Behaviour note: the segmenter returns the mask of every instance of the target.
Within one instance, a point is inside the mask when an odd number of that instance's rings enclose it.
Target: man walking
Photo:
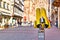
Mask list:
[[[45,20],[42,16],[40,19],[40,31],[43,32],[44,32]]]
[[[42,16],[40,19],[40,23],[45,23],[45,20]]]

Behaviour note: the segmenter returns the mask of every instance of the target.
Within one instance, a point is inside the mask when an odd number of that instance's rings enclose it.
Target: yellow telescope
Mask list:
[[[48,26],[49,29],[50,27],[50,21],[48,19],[48,17],[47,17],[45,8],[40,8],[42,9],[38,8],[36,10],[36,19],[34,25],[35,28],[37,28],[37,25],[42,23],[40,23],[40,19],[42,16],[45,20],[45,24],[49,25]]]

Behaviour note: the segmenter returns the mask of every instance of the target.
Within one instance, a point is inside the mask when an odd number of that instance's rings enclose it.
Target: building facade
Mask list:
[[[13,25],[17,23],[18,25],[18,22],[22,21],[23,17],[24,7],[24,1],[22,0],[15,0],[14,3],[14,12],[13,16],[14,14],[12,22],[13,20],[12,24],[13,22]]]
[[[52,4],[52,12],[51,10],[52,14],[51,20],[52,18],[53,17],[54,17],[52,22],[55,22],[53,23],[57,26],[56,27],[60,29],[60,0],[53,0]],[[52,0],[51,0],[51,1],[52,1]]]
[[[4,27],[7,23],[9,26],[11,22],[12,24],[12,17],[11,17],[13,13],[13,10],[14,0],[0,0],[0,27]]]
[[[32,21],[34,22],[36,19],[36,10],[37,8],[41,8],[41,7],[45,8],[47,15],[48,17],[48,0],[25,0],[24,3],[24,16],[26,16],[26,21],[29,21],[27,22]]]
[[[0,27],[6,27],[4,26],[9,25],[11,28],[17,21],[21,21],[23,17],[24,4],[24,1],[22,0],[0,0]]]

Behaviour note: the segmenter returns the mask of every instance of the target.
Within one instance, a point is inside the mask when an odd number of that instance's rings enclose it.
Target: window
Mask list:
[[[9,4],[7,2],[7,10],[9,10]]]
[[[4,10],[6,6],[5,7],[6,3],[5,1],[3,4],[3,6]]]
[[[19,0],[15,0],[15,3],[16,1],[19,5]]]
[[[1,8],[1,4],[2,0],[0,0],[0,6]]]
[[[25,1],[23,0],[22,0],[23,2]]]
[[[24,7],[22,5],[22,10],[24,10]]]
[[[22,8],[22,6],[23,5],[19,4],[19,7]]]
[[[8,4],[8,9],[11,10],[11,6],[9,5]]]
[[[0,2],[0,8],[1,6],[1,0]]]

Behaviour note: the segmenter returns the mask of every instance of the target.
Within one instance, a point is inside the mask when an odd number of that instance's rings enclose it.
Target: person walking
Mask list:
[[[39,28],[41,32],[44,32],[45,22],[45,20],[42,16],[40,19],[40,28]]]
[[[42,16],[40,19],[40,23],[45,23],[45,20]]]

